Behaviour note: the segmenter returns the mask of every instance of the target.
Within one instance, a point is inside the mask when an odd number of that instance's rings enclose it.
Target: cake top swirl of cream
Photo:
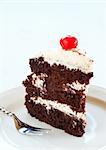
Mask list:
[[[70,36],[66,36],[65,38],[61,38],[60,40],[60,44],[62,48],[62,49],[53,50],[40,52],[40,54],[36,55],[36,57],[40,57],[40,56],[44,57],[44,60],[48,62],[52,65],[54,64],[54,63],[58,65],[60,64],[65,66],[71,70],[72,69],[76,69],[76,70],[78,69],[87,74],[88,73],[92,72],[93,66],[93,60],[89,58],[86,54],[81,53],[81,51],[77,48],[78,44],[78,41],[76,37],[72,36],[68,35]]]
[[[41,56],[45,58],[43,59],[52,65],[54,64],[54,63],[58,65],[60,64],[65,66],[70,69],[76,69],[76,70],[78,69],[87,74],[88,73],[92,72],[93,68],[93,60],[89,58],[86,54],[79,52],[81,51],[77,48],[74,48],[70,51],[65,51],[62,49],[57,49],[51,50],[41,51],[37,53],[36,52],[35,58],[37,58]]]

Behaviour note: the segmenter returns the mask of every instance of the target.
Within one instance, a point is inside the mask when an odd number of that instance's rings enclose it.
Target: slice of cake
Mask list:
[[[77,136],[81,136],[83,135],[85,131],[86,121],[86,111],[85,107],[87,91],[88,89],[89,81],[93,75],[92,69],[93,63],[93,61],[88,57],[84,54],[83,55],[77,47],[78,42],[76,38],[74,37],[69,36],[65,38],[60,40],[60,43],[62,47],[62,49],[54,50],[50,51],[46,51],[39,54],[29,60],[30,67],[32,72],[31,73],[23,83],[26,89],[25,102],[26,107],[31,116],[35,117],[41,121],[45,122],[57,128],[62,129],[66,132],[73,135]]]

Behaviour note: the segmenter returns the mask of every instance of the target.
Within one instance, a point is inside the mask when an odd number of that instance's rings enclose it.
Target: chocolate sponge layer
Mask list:
[[[65,114],[65,113],[53,108],[52,108],[48,111],[44,105],[38,104],[35,103],[35,102],[39,96],[40,97],[47,100],[56,101],[62,104],[67,104],[73,111],[80,112],[84,113],[85,111],[86,95],[84,89],[78,90],[76,90],[70,86],[72,83],[77,81],[81,84],[85,84],[85,86],[89,84],[89,81],[93,74],[92,72],[86,74],[82,72],[78,69],[71,69],[71,70],[65,66],[60,64],[59,65],[55,64],[51,65],[47,62],[45,61],[43,57],[39,57],[39,58],[30,59],[29,62],[32,73],[27,78],[23,83],[26,89],[25,102],[26,107],[31,116],[32,116],[57,128],[65,130],[68,133],[77,136],[82,136],[84,133],[85,125],[85,121],[81,119],[79,119],[75,116],[71,115],[70,116]],[[42,87],[37,86],[36,82],[38,77],[42,82],[43,83]],[[33,75],[35,75],[35,78],[33,78]],[[33,98],[35,100],[30,100]]]
[[[85,133],[84,128],[85,130],[85,125],[83,120],[82,119],[78,120],[77,118],[73,116],[69,116],[58,110],[54,109],[49,110],[49,113],[46,108],[45,106],[44,108],[44,106],[40,104],[35,104],[33,101],[29,100],[31,101],[26,101],[25,104],[27,108],[27,109],[31,116],[36,118],[39,119],[39,120],[49,124],[53,126],[54,127],[65,130],[65,132],[66,132],[73,135],[80,137],[81,136]]]

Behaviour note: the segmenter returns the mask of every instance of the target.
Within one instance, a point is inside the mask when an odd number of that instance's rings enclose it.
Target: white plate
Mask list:
[[[54,128],[48,125],[33,118],[28,114],[24,105],[24,89],[21,87],[16,88],[8,91],[0,95],[0,106],[3,106],[12,111],[16,113],[19,118],[25,122],[32,125],[37,126],[48,128],[51,128],[52,130],[49,134],[45,134],[41,136],[27,136],[19,134],[16,129],[15,129],[13,120],[9,117],[5,116],[1,113],[0,114],[0,138],[1,138],[15,148],[23,150],[30,150],[34,149],[45,150],[59,149],[64,150],[72,150],[76,149],[80,150],[84,149],[90,150],[88,149],[96,150],[100,149],[101,150],[106,150],[106,101],[105,103],[106,97],[106,90],[95,86],[91,86],[89,90],[89,92],[87,100],[87,121],[88,123],[86,128],[86,132],[83,137],[77,137],[70,135],[59,129]]]

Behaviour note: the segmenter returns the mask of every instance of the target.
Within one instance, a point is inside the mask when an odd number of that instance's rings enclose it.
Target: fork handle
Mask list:
[[[7,110],[3,107],[0,106],[0,111],[7,115],[11,117],[13,116],[13,113]]]

